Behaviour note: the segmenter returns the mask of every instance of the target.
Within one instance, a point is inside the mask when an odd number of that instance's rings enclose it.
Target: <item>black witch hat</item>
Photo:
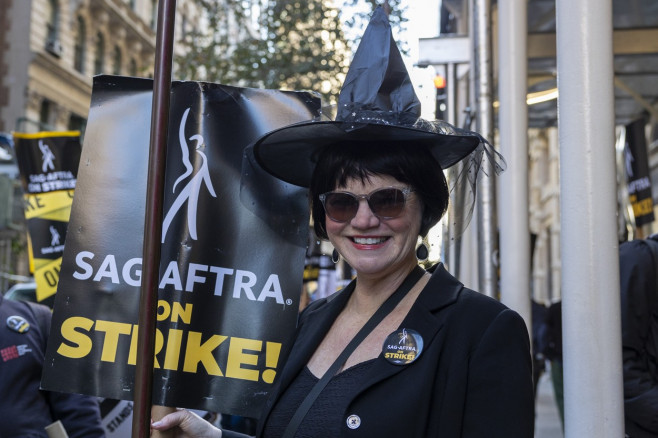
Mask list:
[[[293,124],[270,132],[256,141],[252,148],[257,161],[266,171],[284,181],[304,187],[309,187],[319,152],[327,146],[347,142],[351,144],[387,142],[400,143],[401,147],[428,147],[443,169],[447,169],[469,155],[481,144],[486,142],[479,134],[459,129],[444,121],[428,121],[420,118],[420,103],[414,91],[409,75],[393,37],[387,15],[380,6],[374,12],[351,64],[339,96],[336,120],[316,120]]]

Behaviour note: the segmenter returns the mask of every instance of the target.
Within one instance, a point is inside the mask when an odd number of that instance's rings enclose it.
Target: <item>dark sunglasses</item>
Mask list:
[[[381,219],[389,219],[397,217],[403,212],[408,195],[413,191],[411,188],[404,188],[386,187],[374,191],[365,195],[359,195],[348,192],[340,191],[329,192],[319,195],[320,200],[328,217],[335,222],[347,222],[354,218],[358,211],[360,199],[365,199],[370,209],[374,215]]]

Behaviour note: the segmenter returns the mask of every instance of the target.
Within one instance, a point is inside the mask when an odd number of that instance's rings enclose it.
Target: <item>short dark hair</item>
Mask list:
[[[411,187],[422,202],[422,214],[420,235],[425,236],[431,227],[435,225],[447,211],[449,200],[449,192],[444,173],[439,164],[426,147],[414,144],[402,146],[398,143],[344,143],[327,146],[320,152],[310,186],[310,204],[315,232],[318,238],[327,239],[324,209],[318,195],[334,190],[337,186],[344,186],[349,178],[359,179],[364,182],[374,175],[390,176]]]

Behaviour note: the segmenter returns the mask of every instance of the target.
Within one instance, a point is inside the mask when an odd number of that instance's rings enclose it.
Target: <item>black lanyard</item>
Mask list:
[[[418,281],[426,271],[417,265],[408,275],[403,282],[398,288],[378,309],[345,348],[339,356],[318,382],[312,388],[298,408],[286,428],[282,438],[293,438],[299,426],[317,397],[336,373],[344,364],[348,358],[355,349],[367,336],[397,305]]]

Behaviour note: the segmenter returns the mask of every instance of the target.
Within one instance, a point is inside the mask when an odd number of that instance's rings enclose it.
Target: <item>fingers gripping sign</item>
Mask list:
[[[159,436],[153,435],[153,431],[157,431],[156,433],[163,431],[170,431],[173,433],[172,437],[179,438],[221,438],[222,434],[221,430],[215,427],[194,413],[184,409],[179,409],[166,415],[159,420],[151,423],[152,436]]]

